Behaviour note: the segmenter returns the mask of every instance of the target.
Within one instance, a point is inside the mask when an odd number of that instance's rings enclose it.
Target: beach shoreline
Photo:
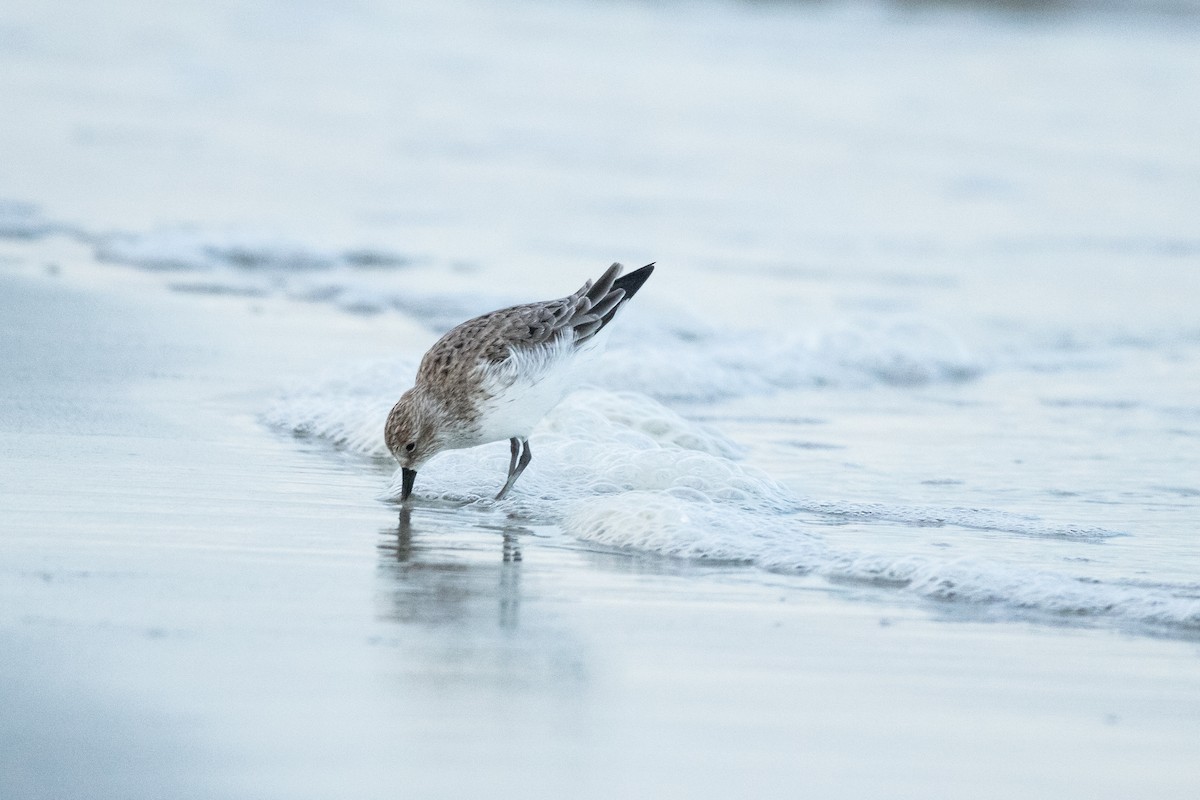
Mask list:
[[[1194,12],[1170,19],[1152,3],[1072,3],[1043,15],[973,3],[410,2],[72,5],[16,0],[0,19],[0,239],[0,798],[30,798],[743,797],[1195,798],[1200,795],[1200,547],[1198,203],[1200,100]],[[510,458],[506,442],[445,452],[423,465],[411,509],[387,502],[401,490],[382,439],[383,420],[437,337],[478,313],[571,291],[615,261],[659,264],[586,379],[532,431],[533,460],[507,499],[492,501]]]
[[[3,581],[4,686],[19,687],[23,713],[0,733],[2,741],[58,743],[4,765],[5,796],[34,797],[98,787],[93,796],[389,797],[401,785],[413,796],[471,796],[518,783],[527,796],[723,796],[753,787],[756,796],[890,796],[1188,797],[1197,787],[1190,726],[1200,708],[1200,671],[1193,642],[1133,637],[1112,630],[956,619],[942,608],[867,587],[588,547],[492,514],[417,507],[407,519],[375,499],[387,475],[318,445],[273,434],[253,414],[286,373],[316,369],[336,351],[382,349],[380,338],[405,335],[405,322],[343,316],[335,326],[313,326],[293,308],[240,298],[180,299],[141,275],[80,261],[44,276],[28,254],[1,275],[9,349],[35,368],[9,370],[5,430]],[[131,778],[126,765],[148,753],[165,755]],[[89,756],[67,765],[60,755],[72,741]],[[74,696],[108,698],[99,711],[76,705]],[[61,369],[46,369],[47,356],[70,353]]]

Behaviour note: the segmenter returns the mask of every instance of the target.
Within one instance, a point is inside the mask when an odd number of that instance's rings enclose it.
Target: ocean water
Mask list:
[[[477,522],[515,518],[548,529],[568,547],[727,563],[733,568],[865,586],[886,603],[936,603],[949,615],[1099,625],[1178,636],[1200,634],[1200,315],[1200,148],[1200,42],[1193,12],[1166,15],[1125,6],[1038,13],[885,4],[363,3],[124,5],[122,13],[18,3],[0,16],[0,89],[17,111],[0,122],[0,236],[72,243],[105,264],[160,273],[164,291],[325,304],[352,315],[401,315],[421,326],[384,361],[345,356],[322,373],[283,382],[261,401],[261,424],[288,435],[328,442],[377,475],[381,500],[396,497],[399,484],[382,444],[382,422],[428,344],[459,320],[509,303],[564,295],[614,260],[660,267],[617,324],[600,370],[533,433],[534,461],[507,502],[491,502],[508,462],[507,443],[442,455],[421,472],[417,496]]]

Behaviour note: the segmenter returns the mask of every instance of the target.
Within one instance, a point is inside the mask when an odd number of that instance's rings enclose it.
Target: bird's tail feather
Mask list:
[[[620,306],[633,297],[650,276],[654,269],[655,263],[653,262],[617,279],[613,283],[613,290],[623,290],[623,296],[612,308],[601,314],[602,327],[610,322],[615,315]]]
[[[614,263],[595,282],[589,281],[573,295],[579,299],[575,312],[569,323],[574,328],[576,344],[588,340],[612,320],[620,306],[637,292],[655,268],[653,263],[618,278],[623,268],[620,263]]]
[[[655,263],[653,262],[617,279],[613,283],[613,287],[624,290],[626,300],[633,297],[640,288],[650,276],[654,269]]]

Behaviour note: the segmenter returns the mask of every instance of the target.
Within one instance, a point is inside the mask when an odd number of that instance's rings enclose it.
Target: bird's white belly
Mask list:
[[[483,384],[491,396],[480,405],[478,444],[513,438],[525,438],[545,415],[576,387],[583,372],[592,364],[602,348],[602,342],[589,343],[578,350],[572,344],[553,345],[523,354],[515,354],[483,379]]]

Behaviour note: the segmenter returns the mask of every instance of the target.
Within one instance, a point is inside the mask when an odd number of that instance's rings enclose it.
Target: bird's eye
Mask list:
[[[405,445],[405,452],[413,452],[415,449],[415,442],[410,442]]]

